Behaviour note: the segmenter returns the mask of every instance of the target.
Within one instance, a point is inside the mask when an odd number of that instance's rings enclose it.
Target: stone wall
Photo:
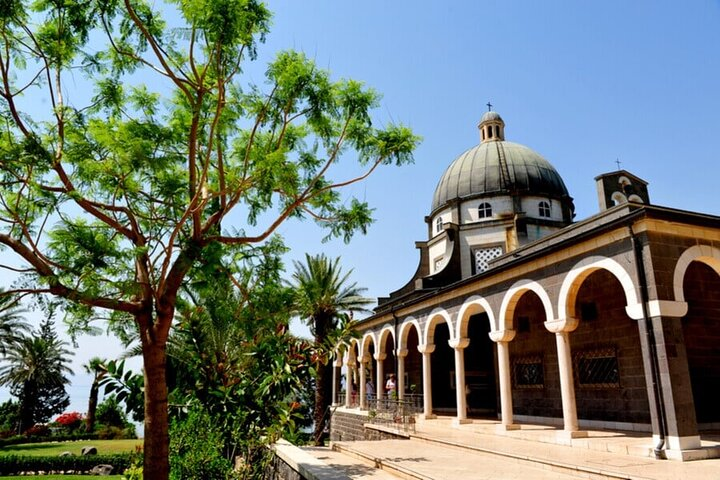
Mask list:
[[[396,429],[391,426],[373,425],[369,424],[368,412],[359,410],[338,408],[332,416],[330,424],[330,440],[334,442],[345,441],[374,440],[396,439],[401,438],[408,438],[408,434],[401,429]]]

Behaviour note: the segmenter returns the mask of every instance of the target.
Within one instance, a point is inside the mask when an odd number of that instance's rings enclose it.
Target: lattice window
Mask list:
[[[526,356],[524,357],[515,357],[512,361],[512,378],[514,387],[523,389],[534,388],[544,388],[544,373],[542,356]]]
[[[574,356],[574,372],[579,386],[585,388],[598,388],[603,389],[620,387],[620,377],[616,351],[613,347],[577,352]]]
[[[488,218],[492,217],[492,207],[489,203],[483,202],[485,203],[481,203],[478,207],[478,217],[479,219]]]
[[[551,212],[549,203],[544,201],[540,201],[538,206],[539,212],[539,216],[545,218],[550,218],[551,216]]]
[[[442,231],[443,229],[443,221],[442,217],[438,217],[436,220],[436,232],[438,233]]]
[[[503,254],[502,247],[498,246],[494,247],[482,249],[477,249],[473,251],[474,262],[475,268],[475,273],[480,273],[486,271],[489,267],[489,262],[493,259],[498,257]]]

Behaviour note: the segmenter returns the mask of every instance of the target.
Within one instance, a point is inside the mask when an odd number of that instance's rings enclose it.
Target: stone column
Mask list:
[[[368,361],[368,356],[364,356],[360,358],[359,383],[359,406],[361,410],[367,409],[366,386],[366,364]]]
[[[653,446],[659,445],[661,428],[659,423],[663,421],[661,413],[663,413],[666,429],[665,448],[666,457],[673,459],[683,459],[692,458],[692,451],[701,448],[692,389],[689,382],[690,375],[681,318],[687,314],[688,306],[685,302],[655,301],[648,302],[649,326],[642,319],[642,304],[636,307],[640,337],[653,433]],[[663,411],[658,411],[653,385],[655,381],[652,374],[654,353],[656,356]],[[648,340],[648,328],[652,329],[655,353]]]
[[[562,400],[564,429],[558,433],[558,437],[563,441],[568,442],[573,438],[587,437],[587,432],[579,430],[578,426],[576,401],[574,389],[574,380],[569,333],[573,331],[577,328],[579,321],[573,318],[568,318],[545,322],[545,327],[556,335],[556,343]]]
[[[405,358],[408,353],[408,349],[398,349],[397,352],[397,369],[398,367],[397,377],[398,399],[402,401],[405,397],[405,391],[406,387],[405,382]]]
[[[337,404],[338,394],[337,396],[338,374],[338,369],[336,363],[337,362],[333,362],[332,379],[332,394],[331,405],[335,406]]]
[[[346,362],[346,393],[345,406],[349,409],[352,405],[353,385],[352,381],[353,377],[354,362],[349,359]]]
[[[384,368],[383,362],[387,356],[385,353],[376,353],[374,356],[377,365],[376,374],[376,383],[375,387],[376,395],[377,400],[381,400],[384,396]]]
[[[496,343],[497,347],[498,368],[501,408],[501,424],[497,426],[499,430],[517,430],[521,426],[514,424],[513,417],[512,394],[512,384],[511,371],[509,357],[509,343],[514,337],[516,332],[513,330],[503,330],[489,333],[491,340]]]
[[[423,370],[423,410],[424,412],[423,417],[427,419],[437,418],[432,413],[432,392],[431,369],[431,355],[435,348],[435,344],[427,344],[429,345],[418,346],[418,351],[422,354]]]
[[[471,422],[467,418],[467,402],[465,378],[464,350],[469,344],[469,338],[461,338],[454,340],[452,339],[448,341],[449,346],[454,349],[455,363],[455,373],[456,401],[457,415],[453,422],[454,425],[458,425]]]

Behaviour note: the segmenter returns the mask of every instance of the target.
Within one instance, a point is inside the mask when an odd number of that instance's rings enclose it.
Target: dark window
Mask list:
[[[513,383],[516,388],[543,388],[544,384],[544,375],[542,357],[537,356],[525,357],[514,358],[512,362]]]
[[[479,219],[486,218],[490,218],[492,215],[492,208],[490,204],[488,203],[481,203],[478,207],[478,217]]]
[[[499,128],[496,124],[496,126],[494,126],[494,131],[495,137],[499,137]]]
[[[619,371],[616,352],[614,348],[607,348],[589,351],[579,352],[575,357],[575,373],[579,386],[589,388],[618,388],[620,384]]]
[[[539,216],[545,218],[549,218],[551,217],[550,206],[548,202],[542,201],[539,204]]]
[[[493,128],[489,127],[487,129],[487,136],[488,138],[492,138],[492,129]]]
[[[582,302],[580,308],[581,306],[581,319],[585,321],[589,321],[596,320],[598,317],[597,305],[593,302]]]
[[[531,331],[530,330],[530,321],[529,317],[525,316],[519,316],[517,319],[518,324],[517,329],[518,333],[522,333]]]

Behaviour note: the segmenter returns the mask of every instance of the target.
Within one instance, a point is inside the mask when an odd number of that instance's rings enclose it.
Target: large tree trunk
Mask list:
[[[144,478],[155,480],[167,480],[169,476],[169,439],[168,416],[168,394],[166,382],[166,360],[165,343],[156,343],[143,339],[143,346],[145,397],[144,446]]]
[[[324,445],[324,429],[326,420],[325,416],[330,403],[330,398],[332,394],[332,365],[329,361],[325,364],[321,363],[316,366],[316,375],[314,415],[314,433],[313,437],[315,445],[320,446]],[[330,326],[330,320],[323,315],[319,315],[314,319],[316,348],[321,349],[323,344],[326,340]]]
[[[99,383],[98,376],[99,375],[95,374],[89,395],[87,416],[86,419],[86,432],[90,433],[94,430],[99,390]]]

